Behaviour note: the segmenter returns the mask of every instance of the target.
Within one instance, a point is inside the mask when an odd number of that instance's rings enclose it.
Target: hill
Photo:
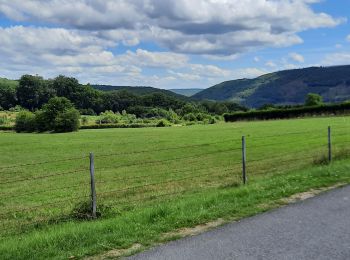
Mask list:
[[[345,66],[323,67],[311,67],[307,68],[281,71],[264,75],[254,79],[242,79],[223,82],[219,84],[204,90],[194,95],[193,99],[204,99],[220,101],[228,100],[240,103],[250,107],[259,107],[265,104],[288,104],[293,105],[303,103],[308,93],[316,93],[321,95],[326,102],[338,102],[350,99],[350,65]]]
[[[105,91],[122,91],[122,90],[130,92],[137,95],[144,95],[156,93],[161,93],[178,98],[182,99],[186,99],[188,98],[184,95],[178,94],[173,92],[169,90],[160,89],[152,87],[146,86],[121,86],[101,85],[92,85],[92,87],[98,90]]]
[[[12,87],[17,87],[18,85],[18,81],[16,80],[11,80],[4,78],[0,78],[0,87],[5,87],[3,86]]]
[[[190,89],[169,89],[169,91],[171,91],[177,94],[179,94],[185,96],[190,97],[204,90],[200,88],[192,88]]]

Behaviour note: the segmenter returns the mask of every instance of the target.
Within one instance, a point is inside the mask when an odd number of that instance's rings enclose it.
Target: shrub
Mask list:
[[[74,107],[72,103],[67,99],[63,97],[56,97],[51,99],[50,99],[48,103],[44,105],[42,110],[37,111],[35,116],[36,118],[36,126],[38,131],[42,132],[46,131],[65,132],[69,132],[78,130],[79,126],[79,121],[80,115],[78,111]]]
[[[88,118],[86,116],[82,116],[84,117],[81,117],[81,121],[83,125],[86,125],[88,122]]]
[[[215,124],[216,123],[216,119],[213,117],[209,119],[209,124]]]
[[[306,98],[305,102],[305,106],[315,106],[323,104],[323,100],[322,96],[321,96],[318,94],[313,93],[309,93]]]
[[[41,110],[39,110],[35,112],[35,122],[36,130],[40,132],[50,131],[49,119],[45,113]]]
[[[187,113],[189,114],[185,114],[183,117],[184,120],[193,122],[194,120],[195,122],[197,118],[196,117],[193,113]]]
[[[77,131],[79,128],[79,119],[80,115],[78,111],[76,109],[72,108],[70,109],[62,112],[57,115],[54,122],[53,129],[56,132],[70,132]]]
[[[166,127],[171,125],[170,122],[164,119],[160,120],[157,124],[156,127]]]
[[[98,120],[96,120],[96,123],[109,124],[114,124],[119,122],[119,119],[120,115],[116,114],[112,111],[106,111],[101,113]]]
[[[31,112],[23,110],[17,114],[15,122],[15,131],[18,132],[32,132],[36,130],[36,128],[35,115]]]

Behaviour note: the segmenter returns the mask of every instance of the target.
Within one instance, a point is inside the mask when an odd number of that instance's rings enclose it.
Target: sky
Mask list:
[[[206,88],[223,81],[242,78],[252,78],[274,71],[315,66],[329,66],[350,64],[350,33],[349,20],[350,0],[74,0],[0,0],[0,77],[17,79],[24,74],[37,74],[47,78],[53,78],[61,74],[77,78],[82,83],[139,86],[150,86],[167,89],[174,88]]]

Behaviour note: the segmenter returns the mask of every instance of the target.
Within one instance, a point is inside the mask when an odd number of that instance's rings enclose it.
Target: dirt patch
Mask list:
[[[164,239],[170,239],[176,237],[176,238],[181,237],[192,236],[197,235],[204,232],[219,226],[227,222],[223,219],[220,218],[214,221],[204,224],[195,226],[196,227],[188,228],[182,228],[173,232],[166,233],[161,237]]]
[[[101,255],[94,256],[83,258],[86,260],[99,260],[116,258],[127,255],[129,255],[137,251],[142,248],[142,245],[140,244],[135,244],[131,247],[126,249],[114,249],[110,250],[105,253]]]
[[[346,184],[342,183],[341,183],[332,186],[318,189],[313,189],[306,192],[295,194],[287,198],[282,199],[281,201],[288,204],[293,203],[300,201],[301,201],[314,197],[319,194],[325,191],[331,190],[342,186]]]

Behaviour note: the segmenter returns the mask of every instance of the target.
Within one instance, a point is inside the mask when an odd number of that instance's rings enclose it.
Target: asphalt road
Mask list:
[[[169,260],[192,259],[268,259],[318,259],[350,259],[350,186],[330,191],[313,198],[233,223],[222,226],[216,229],[199,235],[178,240],[152,249],[131,257],[128,259],[165,259]]]

